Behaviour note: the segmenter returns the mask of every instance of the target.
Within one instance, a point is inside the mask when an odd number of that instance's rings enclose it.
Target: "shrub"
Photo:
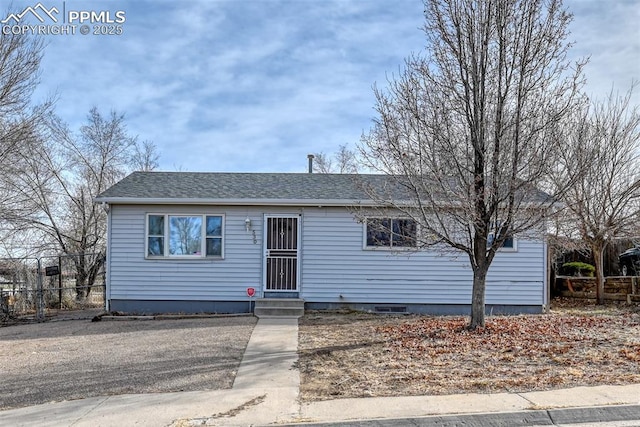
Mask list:
[[[583,276],[592,277],[594,276],[595,268],[593,265],[587,263],[581,262],[568,262],[561,265],[567,274],[577,276]]]

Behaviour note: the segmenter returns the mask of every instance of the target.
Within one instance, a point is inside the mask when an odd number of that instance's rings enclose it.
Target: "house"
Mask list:
[[[108,211],[107,296],[109,310],[140,313],[175,312],[248,312],[250,301],[247,288],[256,289],[255,298],[301,298],[308,309],[347,307],[355,309],[443,314],[468,314],[471,300],[472,272],[466,255],[455,256],[411,248],[411,235],[417,232],[415,223],[405,218],[373,216],[364,220],[354,217],[353,207],[371,205],[362,185],[382,186],[388,178],[380,175],[253,173],[134,172],[96,198]],[[512,313],[541,313],[548,301],[545,242],[515,237],[497,255],[490,269],[487,281],[486,300],[488,311]],[[402,231],[395,236],[380,230],[380,226]]]

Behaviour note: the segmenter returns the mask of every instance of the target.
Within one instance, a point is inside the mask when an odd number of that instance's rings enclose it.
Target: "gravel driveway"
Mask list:
[[[0,328],[0,409],[28,406],[53,401],[58,401],[114,394],[206,390],[230,388],[256,321],[255,317],[224,317],[206,319],[101,321],[74,320],[20,325]]]

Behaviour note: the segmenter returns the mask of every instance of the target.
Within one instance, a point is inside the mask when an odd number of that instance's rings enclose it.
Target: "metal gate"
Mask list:
[[[297,291],[298,287],[299,229],[299,216],[265,216],[265,261],[264,266],[265,290],[270,292],[275,291]]]
[[[33,258],[0,258],[0,324],[20,319],[31,318],[41,321],[60,312],[93,309],[104,309],[105,297],[105,284],[104,253],[85,253]]]

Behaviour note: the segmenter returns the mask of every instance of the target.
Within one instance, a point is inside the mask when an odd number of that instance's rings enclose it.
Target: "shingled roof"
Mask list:
[[[111,203],[221,203],[225,202],[237,204],[248,203],[299,203],[344,205],[369,200],[364,188],[369,186],[380,189],[392,184],[387,176],[378,175],[322,174],[298,173],[211,173],[189,172],[134,172],[99,195],[95,201]]]
[[[134,172],[99,195],[95,201],[116,204],[219,204],[244,205],[297,205],[350,206],[355,204],[376,205],[365,189],[372,189],[381,200],[410,201],[408,190],[398,183],[398,178],[383,175],[361,174],[262,173],[216,173],[194,172]],[[546,202],[551,196],[532,187],[525,197],[532,202]]]

